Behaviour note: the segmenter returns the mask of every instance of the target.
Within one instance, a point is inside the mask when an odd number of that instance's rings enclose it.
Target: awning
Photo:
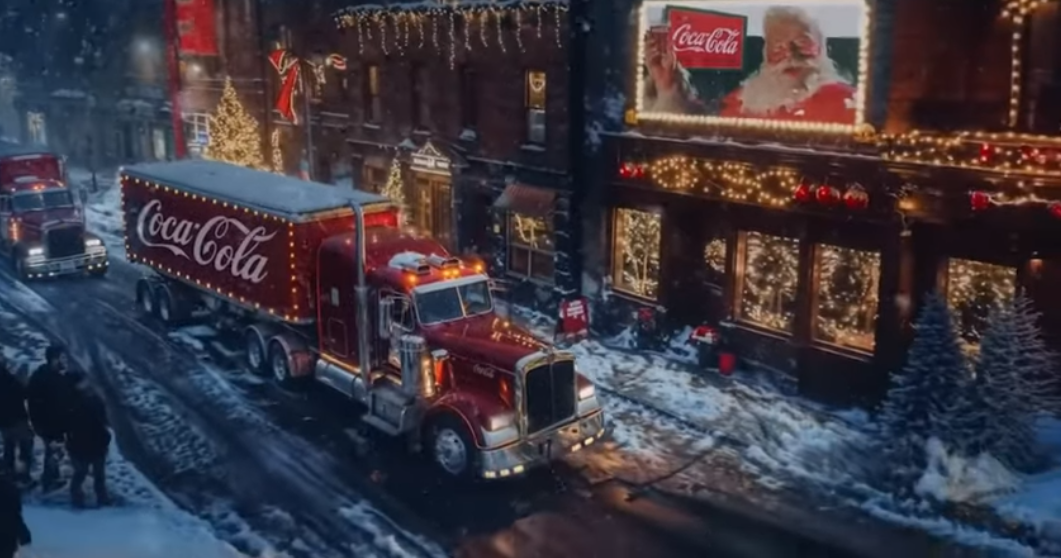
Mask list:
[[[519,184],[509,184],[495,202],[493,206],[496,210],[507,211],[532,216],[546,216],[552,212],[555,200],[555,190],[540,188]]]

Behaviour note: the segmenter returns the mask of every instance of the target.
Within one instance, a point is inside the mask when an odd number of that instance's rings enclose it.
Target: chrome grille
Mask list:
[[[566,360],[536,367],[528,371],[525,378],[525,394],[528,434],[532,434],[573,418],[576,413],[576,396],[574,361]]]
[[[48,229],[46,236],[46,243],[47,253],[50,258],[59,258],[72,256],[84,253],[84,229],[79,225],[64,225]]]

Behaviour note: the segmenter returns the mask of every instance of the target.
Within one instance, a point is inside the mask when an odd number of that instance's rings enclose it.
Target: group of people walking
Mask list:
[[[111,439],[104,403],[91,387],[85,375],[81,372],[69,369],[65,349],[60,345],[51,345],[46,350],[45,363],[33,372],[25,384],[0,356],[0,435],[3,441],[3,460],[0,464],[0,558],[11,558],[19,547],[30,544],[31,535],[22,518],[20,487],[32,484],[35,439],[40,438],[43,448],[43,461],[39,481],[42,491],[49,492],[61,487],[60,470],[61,452],[65,449],[73,470],[70,486],[71,504],[78,509],[85,506],[83,484],[91,472],[97,505],[104,506],[111,502],[106,486],[105,463]]]

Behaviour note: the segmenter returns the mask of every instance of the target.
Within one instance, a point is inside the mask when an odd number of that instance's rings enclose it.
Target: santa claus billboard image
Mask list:
[[[757,121],[783,127],[787,122],[794,126],[813,124],[855,127],[861,123],[862,83],[858,82],[865,62],[863,33],[868,15],[864,0],[799,1],[786,3],[726,0],[700,0],[696,1],[648,2],[642,7],[639,56],[638,111],[642,119],[683,120],[701,116],[705,122]]]

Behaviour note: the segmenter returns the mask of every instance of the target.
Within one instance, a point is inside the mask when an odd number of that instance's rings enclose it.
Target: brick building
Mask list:
[[[565,2],[546,1],[500,6],[472,3],[448,6],[398,3],[382,9],[376,4],[333,10],[333,3],[313,2],[298,6],[288,21],[297,21],[282,48],[298,63],[310,97],[296,96],[289,115],[274,111],[285,157],[324,182],[351,182],[357,187],[404,199],[412,225],[438,238],[454,252],[478,255],[491,264],[493,274],[510,278],[518,293],[547,305],[578,287],[579,217],[575,211],[582,158],[582,103],[578,67],[569,66],[567,53],[575,49],[569,32],[570,6]],[[282,100],[285,74],[275,70],[272,88],[277,101]]]
[[[591,173],[599,177],[586,205],[605,208],[586,215],[587,294],[599,296],[602,284],[610,295],[603,307],[625,317],[633,307],[662,305],[673,325],[724,324],[741,357],[792,379],[802,393],[823,399],[872,401],[881,395],[890,371],[901,365],[911,335],[910,324],[925,293],[936,290],[946,295],[963,338],[974,350],[989,310],[1021,289],[1031,295],[1044,314],[1042,324],[1053,341],[1061,340],[1061,299],[1052,287],[1061,273],[1061,246],[1051,240],[1061,233],[1061,115],[1058,2],[878,0],[758,2],[677,1],[597,3],[590,17],[601,40],[588,43],[588,67],[599,69],[590,80],[591,118],[603,136]],[[653,56],[662,49],[674,58]]]

